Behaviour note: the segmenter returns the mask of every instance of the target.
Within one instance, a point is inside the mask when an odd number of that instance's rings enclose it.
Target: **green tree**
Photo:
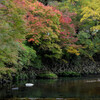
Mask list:
[[[89,20],[90,24],[90,28],[89,26],[90,30],[91,31],[93,31],[91,32],[98,30],[96,31],[100,30],[100,1],[98,0],[90,0],[90,2],[88,2],[87,6],[83,7],[82,10],[82,14],[81,12],[82,16],[82,17],[80,21],[83,23],[87,23]]]
[[[21,38],[22,40],[25,36],[26,31],[25,26],[25,21],[23,19],[23,15],[25,14],[24,10],[20,10],[19,7],[16,6],[12,1],[13,0],[8,0],[10,1],[3,1],[0,5],[0,67],[7,66],[5,65],[10,65],[12,63],[17,63],[18,55],[18,51],[19,45],[18,40],[19,42]]]

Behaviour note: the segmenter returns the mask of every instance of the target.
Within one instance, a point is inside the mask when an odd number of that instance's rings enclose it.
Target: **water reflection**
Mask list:
[[[6,99],[9,98],[11,98],[7,100],[18,100],[20,100],[15,98],[33,98],[31,99],[24,99],[27,100],[45,100],[43,99],[45,98],[49,98],[51,99],[44,99],[46,100],[100,100],[100,81],[98,81],[98,77],[94,78],[88,78],[84,77],[86,78],[64,78],[48,80],[35,80],[27,81],[32,83],[35,85],[32,87],[26,87],[25,84],[26,83],[28,82],[21,82],[12,84],[8,84],[5,86],[0,86],[0,98]],[[32,99],[34,98],[42,98],[40,99]],[[13,88],[18,88],[16,89],[11,89]],[[61,99],[62,98],[64,99]]]

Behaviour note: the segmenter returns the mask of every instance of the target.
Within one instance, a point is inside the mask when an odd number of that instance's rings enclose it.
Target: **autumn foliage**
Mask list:
[[[65,3],[64,0],[60,3],[55,2],[51,1],[54,3],[53,7],[48,5],[46,6],[37,0],[4,0],[0,1],[0,67],[7,67],[17,69],[18,71],[22,70],[29,70],[33,68],[41,68],[47,66],[51,63],[50,67],[53,66],[52,61],[55,65],[57,68],[56,63],[61,65],[59,66],[61,70],[62,66],[66,66],[68,65],[64,63],[69,63],[68,67],[71,67],[71,64],[74,65],[73,61],[76,61],[76,58],[79,59],[84,56],[92,59],[94,58],[92,58],[95,54],[100,52],[100,12],[100,6],[99,8],[100,3],[99,0],[83,0],[85,1],[79,0],[67,0]],[[79,64],[78,60],[76,63]]]
[[[57,56],[58,58],[61,57],[62,53],[62,48],[65,48],[67,52],[68,48],[69,47],[74,47],[72,48],[77,49],[77,45],[76,47],[75,43],[77,40],[77,38],[75,38],[75,32],[74,25],[70,16],[68,14],[67,16],[65,15],[61,12],[55,8],[50,6],[46,6],[41,3],[37,1],[32,2],[31,0],[14,0],[14,2],[16,3],[16,7],[17,5],[26,10],[26,15],[24,17],[27,22],[27,25],[28,33],[26,37],[27,41],[34,45],[39,45],[39,48],[44,50],[48,50],[53,53],[52,54]],[[73,53],[75,53],[74,51]]]
[[[72,22],[71,16],[72,14],[68,12],[66,15],[60,11],[55,8],[51,6],[45,6],[45,5],[41,3],[36,0],[9,0],[6,4],[6,6],[9,6],[10,10],[9,11],[14,13],[18,12],[19,16],[17,17],[21,18],[24,23],[23,28],[18,26],[20,26],[16,24],[20,24],[21,20],[19,20],[17,19],[15,24],[12,24],[15,22],[9,20],[12,25],[16,25],[17,26],[18,33],[24,34],[25,38],[26,38],[27,42],[31,44],[31,46],[35,47],[39,50],[43,50],[45,53],[44,55],[46,56],[60,58],[63,56],[63,52],[75,54],[77,55],[76,50],[78,53],[78,46],[75,44],[78,39],[75,36],[75,32],[74,25]],[[18,40],[18,37],[15,41],[21,42],[26,39],[19,38]],[[13,14],[8,14],[10,20],[11,17],[9,16],[12,16],[16,18],[16,16],[11,15]],[[16,28],[15,26],[12,27]],[[8,5],[11,4],[11,6]],[[72,48],[72,49],[69,48],[73,47]],[[69,51],[72,50],[71,52]]]

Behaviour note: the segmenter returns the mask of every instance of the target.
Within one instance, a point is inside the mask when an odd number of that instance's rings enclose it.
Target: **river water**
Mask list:
[[[46,80],[41,79],[37,79],[25,81],[21,81],[16,83],[8,84],[4,84],[0,85],[0,100],[19,100],[25,98],[27,98],[23,100],[99,100],[100,100],[100,76],[96,77],[88,77],[72,78],[67,78],[51,79],[44,79]],[[24,85],[28,82],[28,83],[32,83],[35,85],[32,87],[27,87]]]

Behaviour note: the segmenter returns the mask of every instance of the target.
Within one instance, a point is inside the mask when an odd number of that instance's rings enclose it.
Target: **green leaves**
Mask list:
[[[49,51],[53,53],[49,54],[45,54],[45,56],[47,56],[51,58],[54,58],[52,57],[59,59],[60,57],[61,59],[62,53],[63,55],[61,47],[57,44],[55,43],[50,44],[52,45],[48,45]]]
[[[26,33],[25,26],[25,21],[23,19],[23,14],[24,14],[26,13],[21,13],[22,11],[17,7],[16,6],[13,2],[14,1],[10,0],[8,1],[3,1],[3,6],[1,3],[2,7],[1,9],[0,7],[0,60],[1,64],[3,67],[7,65],[16,64],[18,59],[18,50],[19,44],[18,42],[19,40],[24,38],[25,36],[25,31]]]
[[[91,35],[90,34],[83,31],[82,31],[77,35],[80,40],[83,39],[87,39],[91,37]]]
[[[18,62],[17,67],[21,68],[25,68],[32,67],[34,65],[34,61],[36,57],[37,57],[36,52],[33,48],[30,47],[25,45],[26,44],[22,44],[22,48],[19,48],[18,52],[19,50],[19,58]]]
[[[92,58],[92,56],[96,53],[100,52],[100,43],[99,45],[100,41],[100,35],[99,34],[93,37],[94,36],[90,36],[92,35],[88,33],[82,31],[82,32],[79,33],[78,36],[79,41],[77,43],[82,45],[84,47],[80,48],[80,52],[81,54],[86,56]]]

